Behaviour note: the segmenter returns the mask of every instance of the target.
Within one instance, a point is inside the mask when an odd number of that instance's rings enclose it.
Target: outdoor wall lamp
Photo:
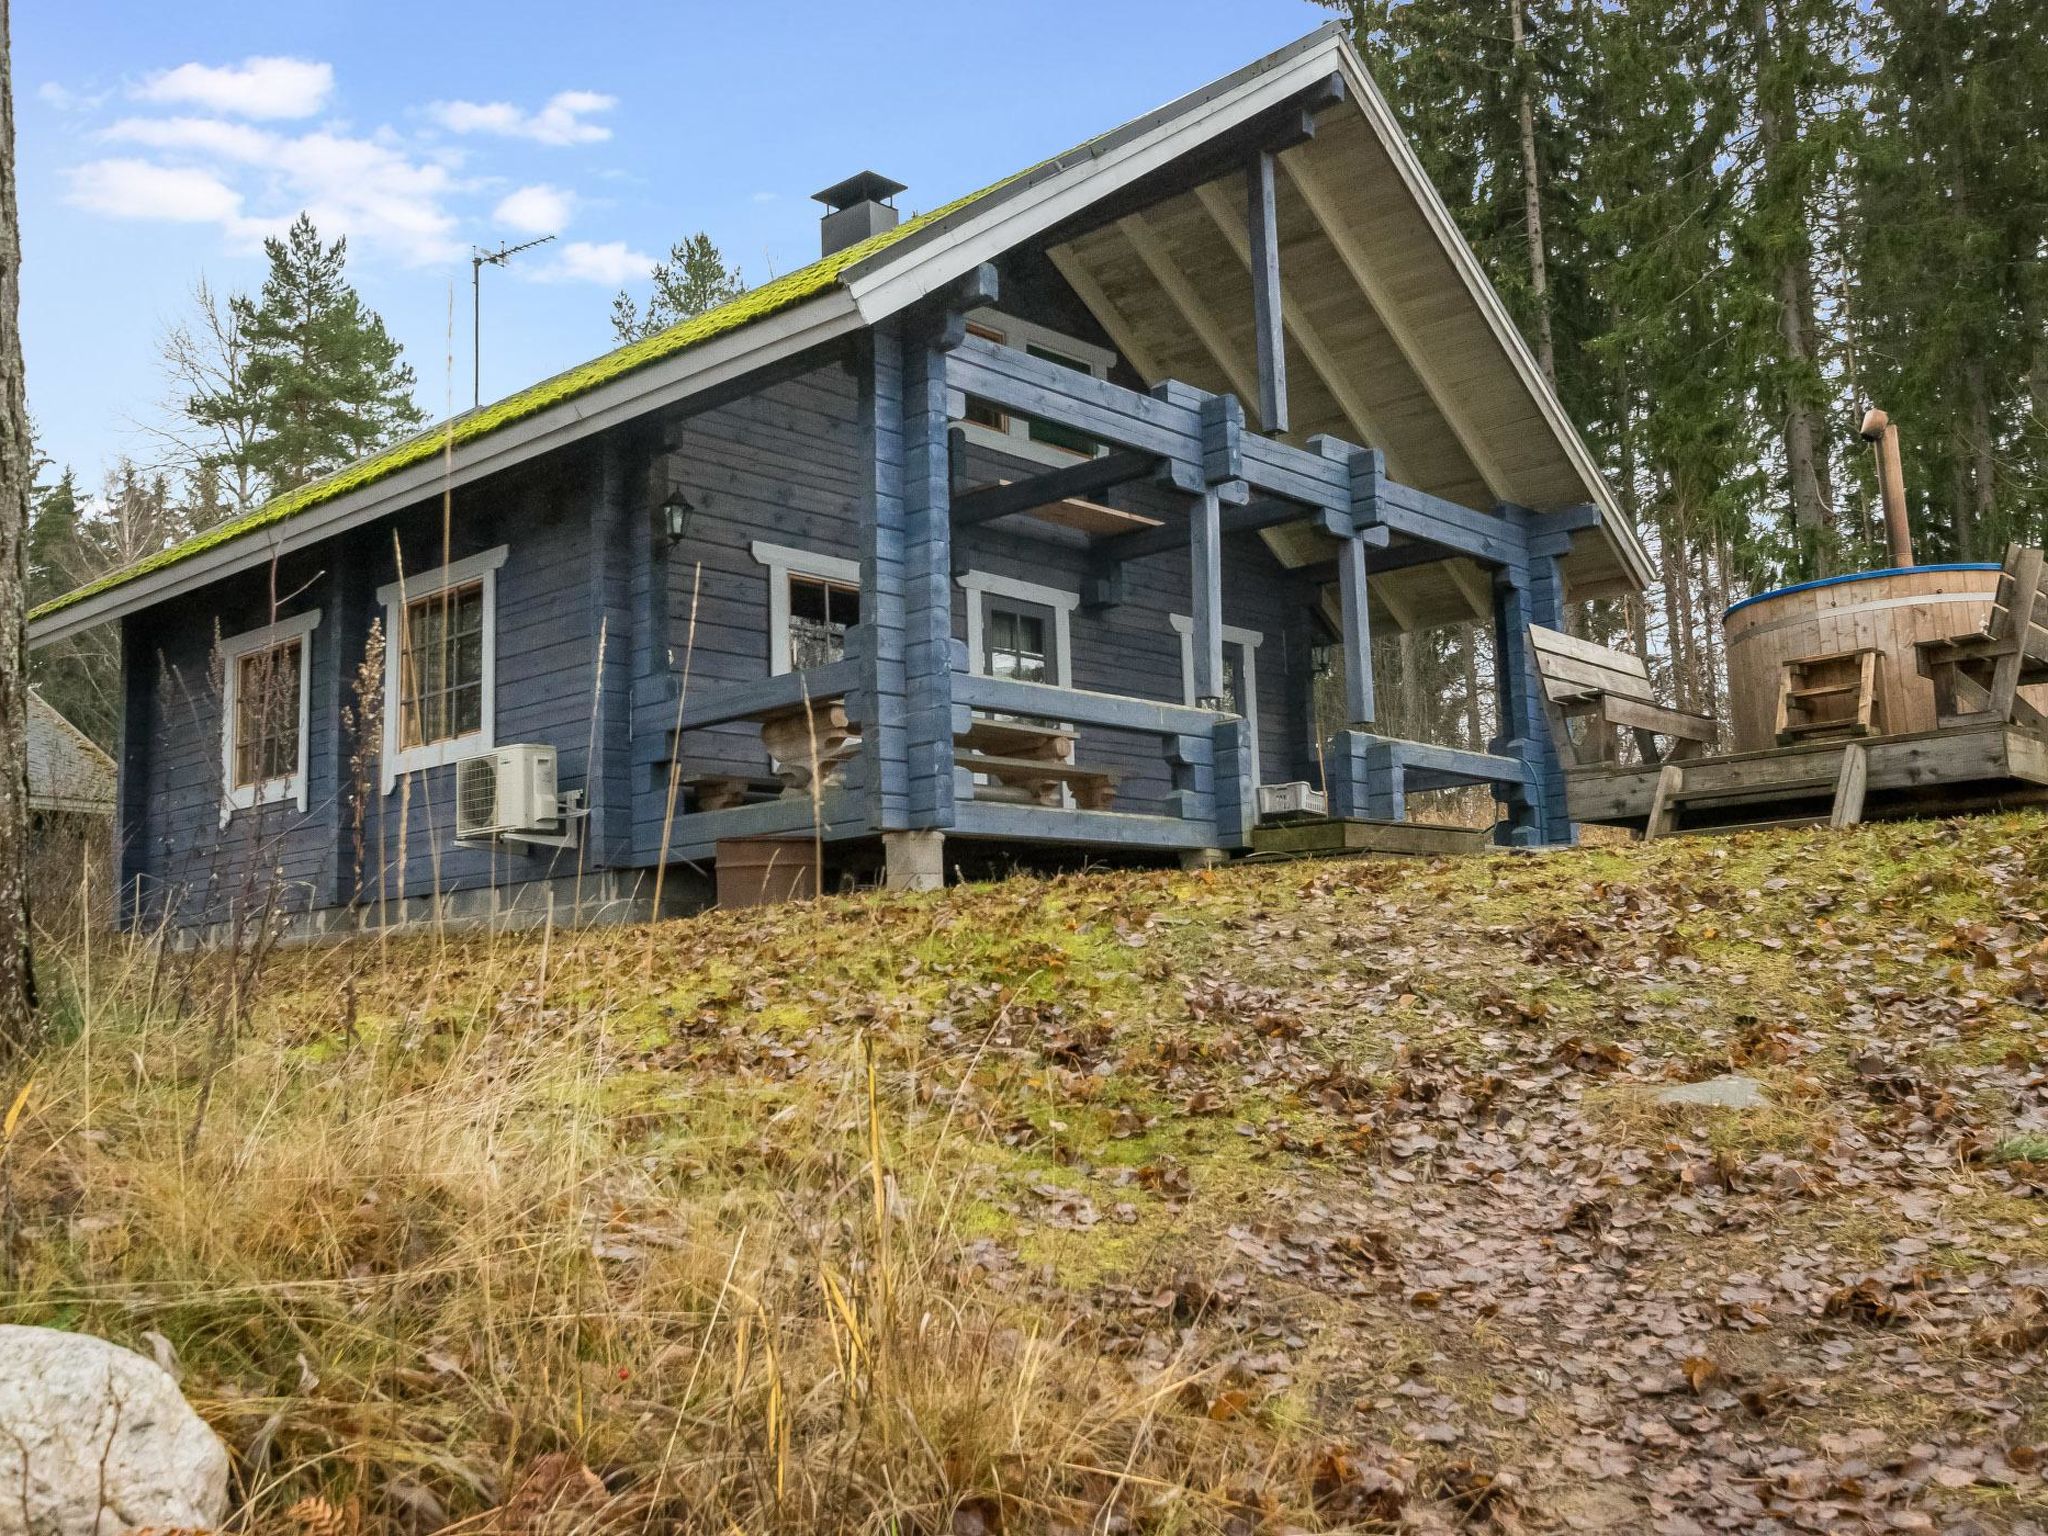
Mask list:
[[[693,504],[678,490],[672,490],[661,504],[659,510],[668,541],[671,547],[681,543],[689,534],[696,510]]]

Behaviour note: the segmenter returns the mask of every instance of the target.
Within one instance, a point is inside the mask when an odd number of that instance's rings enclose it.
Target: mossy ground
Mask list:
[[[1416,1522],[1643,1529],[1662,1519],[1795,1523],[1829,1500],[1843,1530],[1968,1519],[2023,1530],[2048,1414],[2039,1372],[2048,1279],[2048,818],[2025,816],[1431,862],[1357,861],[1015,881],[915,897],[870,896],[593,933],[374,940],[273,956],[244,1009],[224,1005],[220,962],[119,950],[85,974],[53,962],[70,1033],[14,1077],[32,1086],[5,1163],[13,1273],[3,1314],[175,1349],[193,1397],[236,1449],[248,1524],[314,1487],[355,1494],[392,1526],[489,1508],[542,1452],[570,1450],[604,1474],[616,1499],[685,1527],[940,1528],[953,1519],[1168,1530]],[[1735,1070],[1758,1079],[1773,1105],[1740,1113],[1659,1106],[1660,1087]]]

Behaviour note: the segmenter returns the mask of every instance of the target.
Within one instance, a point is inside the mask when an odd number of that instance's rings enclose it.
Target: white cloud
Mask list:
[[[479,103],[463,101],[444,101],[431,104],[427,110],[434,120],[451,132],[521,138],[548,145],[573,145],[609,140],[612,130],[606,125],[586,120],[592,115],[608,111],[618,104],[614,96],[590,91],[572,90],[556,93],[536,112],[528,113],[506,102]]]
[[[159,103],[197,106],[209,111],[259,119],[305,118],[320,112],[333,88],[333,69],[328,63],[293,58],[254,56],[235,66],[216,67],[190,63],[150,76],[133,93],[138,99]]]
[[[137,144],[159,150],[188,151],[201,156],[224,158],[247,164],[262,164],[273,157],[281,140],[275,133],[245,124],[205,118],[177,117],[160,119],[136,118],[121,119],[99,132],[99,137],[116,142]]]
[[[574,199],[570,193],[550,185],[537,184],[519,188],[501,200],[492,212],[493,222],[524,233],[539,234],[557,233],[569,224]]]
[[[241,223],[241,196],[211,172],[199,168],[168,166],[134,158],[112,158],[89,163],[70,171],[70,200],[77,205],[112,217],[187,222],[215,222],[235,227]]]
[[[401,145],[322,129],[300,134],[286,134],[214,118],[126,118],[103,130],[101,137],[201,162],[178,168],[182,174],[224,186],[239,169],[263,201],[279,210],[262,227],[285,222],[300,208],[307,210],[325,235],[345,234],[357,243],[389,251],[406,261],[421,263],[448,259],[460,252],[456,219],[445,203],[461,184],[446,164],[414,159]],[[237,240],[247,241],[255,221],[243,220],[237,211],[218,218]]]
[[[74,112],[95,109],[106,100],[105,92],[90,93],[75,91],[56,81],[48,81],[37,87],[37,97],[44,104],[60,112]]]
[[[564,281],[584,281],[613,286],[645,279],[654,264],[652,256],[629,248],[624,241],[597,243],[573,241],[563,246],[558,260],[534,272],[541,280]]]

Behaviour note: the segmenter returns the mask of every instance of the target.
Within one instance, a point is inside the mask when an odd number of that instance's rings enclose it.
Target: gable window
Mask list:
[[[309,691],[308,644],[321,616],[316,609],[222,641],[223,826],[233,811],[286,800],[305,810]]]
[[[1246,721],[1251,754],[1254,785],[1262,782],[1259,777],[1259,732],[1256,653],[1264,638],[1262,632],[1226,625],[1222,628],[1223,644],[1222,708]],[[1170,623],[1180,637],[1183,681],[1183,702],[1191,706],[1197,702],[1194,691],[1194,628],[1191,616],[1175,613],[1169,616]]]
[[[1015,416],[986,401],[969,397],[962,418],[971,440],[1012,455],[1057,464],[1068,464],[1078,457],[1092,457],[1102,451],[1102,444],[1068,426]],[[1000,345],[1016,348],[1035,358],[1099,378],[1106,378],[1115,360],[1115,353],[1031,322],[984,309],[975,313],[966,326],[969,334]]]
[[[847,632],[861,621],[860,567],[855,560],[757,541],[750,546],[753,557],[767,568],[769,665],[772,676],[826,665],[845,659]]]
[[[495,578],[508,550],[502,546],[378,589],[385,612],[386,673],[383,779],[387,793],[400,774],[438,766],[491,749],[494,744]]]

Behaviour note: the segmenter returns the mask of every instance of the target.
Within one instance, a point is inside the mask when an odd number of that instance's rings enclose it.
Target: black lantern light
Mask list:
[[[659,506],[661,523],[671,547],[679,544],[688,537],[696,509],[680,489],[671,489]]]

